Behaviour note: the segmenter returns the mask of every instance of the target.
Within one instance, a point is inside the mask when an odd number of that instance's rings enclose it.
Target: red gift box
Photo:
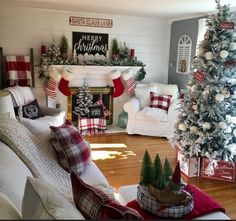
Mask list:
[[[234,162],[220,161],[211,161],[207,158],[202,158],[201,169],[201,176],[203,177],[226,181],[233,182],[235,181],[235,169],[236,167]]]
[[[199,176],[200,170],[200,157],[190,157],[186,159],[183,153],[179,150],[177,150],[177,161],[179,161],[180,165],[180,169],[183,174],[188,177],[195,177]]]

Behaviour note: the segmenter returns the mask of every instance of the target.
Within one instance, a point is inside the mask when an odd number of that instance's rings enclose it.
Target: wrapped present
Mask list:
[[[202,158],[201,169],[201,176],[204,177],[220,180],[223,180],[231,182],[235,182],[235,170],[236,166],[234,162],[220,161],[210,160],[207,158]]]
[[[199,176],[200,172],[200,157],[194,157],[186,158],[183,153],[179,150],[177,150],[177,161],[179,161],[180,165],[180,169],[183,174],[188,177],[195,177]]]

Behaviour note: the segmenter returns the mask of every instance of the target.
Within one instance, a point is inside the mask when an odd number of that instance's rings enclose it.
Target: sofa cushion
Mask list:
[[[137,112],[136,117],[135,115],[136,120],[145,121],[149,121],[166,122],[168,119],[168,114],[166,110],[161,109],[157,108],[146,107],[141,110]]]
[[[80,220],[85,218],[68,199],[59,192],[53,186],[39,178],[32,178],[28,177],[26,183],[24,195],[22,203],[22,213],[23,219],[76,219]]]
[[[31,172],[30,171],[27,167],[11,149],[6,145],[2,142],[0,140],[0,192],[4,193],[13,203],[17,208],[19,210],[21,210],[21,202],[23,197],[26,180],[27,176],[32,176]]]
[[[13,220],[20,219],[22,218],[20,213],[14,205],[7,196],[0,192],[0,218],[2,219],[6,219],[4,220],[8,219]]]
[[[62,125],[58,127],[55,127],[51,126],[50,128],[52,132],[52,137],[57,139],[57,145],[54,144],[56,143],[51,141],[55,149],[58,153],[59,159],[61,166],[65,166],[63,168],[68,171],[75,170],[79,173],[82,174],[87,164],[91,162],[91,151],[89,146],[84,140],[77,128],[74,127],[71,122],[67,121]],[[66,163],[64,162],[67,161]],[[68,167],[69,164],[69,169]]]
[[[150,105],[150,92],[158,93],[158,88],[155,83],[150,83],[148,84],[138,84],[135,89],[135,95],[138,99],[140,103],[141,109],[145,107]]]
[[[150,92],[150,107],[155,108],[163,109],[164,110],[168,111],[170,105],[171,99],[172,96],[170,95],[160,95],[153,93],[155,92]]]
[[[71,174],[71,178],[73,195],[76,206],[83,214],[87,219],[97,220],[112,219],[142,219],[142,218],[137,211],[121,205],[116,201],[112,199],[106,194],[101,190],[95,187],[93,187],[85,183],[80,179],[79,174],[72,170]]]
[[[36,119],[44,116],[44,115],[38,103],[37,99],[36,99],[31,102],[25,105],[18,107],[16,107],[14,108],[16,116],[23,117],[23,118]]]

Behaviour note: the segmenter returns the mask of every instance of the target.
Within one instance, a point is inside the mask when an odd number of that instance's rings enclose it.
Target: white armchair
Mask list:
[[[128,134],[136,134],[152,136],[165,137],[171,137],[173,134],[175,121],[178,114],[178,110],[177,110],[179,103],[179,96],[178,89],[177,85],[171,85],[155,83],[151,83],[147,84],[138,84],[135,90],[135,96],[133,97],[124,104],[124,109],[128,114],[128,120],[126,130]],[[168,111],[163,110],[158,108],[153,108],[149,107],[150,103],[150,92],[153,92],[159,95],[172,95],[172,97]]]

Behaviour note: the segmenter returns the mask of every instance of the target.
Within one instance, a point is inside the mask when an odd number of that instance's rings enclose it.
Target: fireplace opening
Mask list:
[[[106,108],[110,111],[111,115],[106,117],[106,121],[107,125],[111,125],[113,122],[113,100],[112,96],[113,90],[115,88],[108,86],[106,87],[89,87],[89,91],[93,96],[93,103],[99,98],[101,98]],[[78,115],[74,114],[73,111],[75,110],[76,104],[76,96],[78,93],[80,89],[80,87],[72,87],[70,88],[71,92],[71,96],[68,97],[68,108],[67,119],[71,120],[74,124],[77,124],[78,122]]]

